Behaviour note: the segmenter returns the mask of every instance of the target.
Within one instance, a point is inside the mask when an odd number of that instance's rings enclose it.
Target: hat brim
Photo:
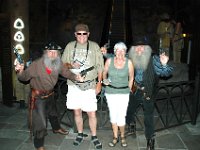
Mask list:
[[[137,41],[139,42],[135,42],[133,45],[133,46],[144,45],[148,45],[148,43],[141,41]]]

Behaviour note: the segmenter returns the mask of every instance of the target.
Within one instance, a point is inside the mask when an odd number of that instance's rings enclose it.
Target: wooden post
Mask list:
[[[20,44],[22,45],[24,49],[24,53],[21,54],[22,57],[25,62],[29,59],[29,1],[27,0],[9,0],[8,3],[8,8],[10,15],[10,20],[11,38],[11,49],[12,51],[12,46],[17,46],[15,45]],[[17,101],[19,100],[23,101],[28,99],[27,98],[29,93],[29,86],[28,84],[26,85],[22,83],[19,82],[16,76],[16,74],[13,67],[13,71],[12,75],[13,79],[13,95],[16,99]],[[24,24],[24,28],[20,29],[13,26],[15,22],[18,18],[21,19]],[[23,34],[24,37],[24,41],[20,41],[14,40],[14,38],[15,34],[19,31]],[[14,63],[15,58],[16,58],[13,52],[12,53],[12,67]]]

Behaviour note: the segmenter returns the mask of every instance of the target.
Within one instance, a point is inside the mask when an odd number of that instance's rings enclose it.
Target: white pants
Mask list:
[[[109,94],[105,93],[105,95],[107,100],[108,108],[109,108],[110,122],[113,124],[117,124],[119,126],[124,126],[126,122],[125,121],[126,114],[129,101],[129,94]]]

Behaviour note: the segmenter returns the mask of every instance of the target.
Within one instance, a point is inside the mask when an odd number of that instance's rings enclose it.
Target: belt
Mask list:
[[[143,86],[138,86],[136,83],[136,87],[137,89],[142,91],[143,96],[146,100],[150,100],[150,97],[146,95],[148,94],[145,92],[145,87]]]
[[[143,91],[145,90],[145,87],[140,85],[141,84],[139,84],[135,82],[134,81],[133,85],[135,88],[140,90]]]
[[[52,90],[47,91],[45,90],[37,90],[32,88],[31,91],[32,97],[39,97],[43,99],[45,99],[52,95],[53,93],[54,95],[54,91]]]
[[[73,83],[82,84],[86,83],[90,83],[96,80],[94,79],[90,80],[87,80],[83,82],[76,81]]]
[[[124,89],[128,88],[128,86],[118,87],[117,87],[110,85],[106,85],[108,86],[115,89]]]

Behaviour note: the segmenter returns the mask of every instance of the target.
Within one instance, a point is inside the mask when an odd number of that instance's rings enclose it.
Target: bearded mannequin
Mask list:
[[[169,59],[169,57],[165,55],[165,53],[160,54],[159,56],[155,55],[152,55],[152,50],[150,46],[149,46],[145,37],[138,37],[140,38],[136,39],[134,45],[130,48],[129,53],[129,57],[131,60],[134,66],[134,85],[136,85],[136,90],[135,92],[130,94],[130,96],[128,108],[126,118],[126,122],[128,126],[128,130],[127,134],[130,135],[135,134],[136,124],[135,118],[134,115],[135,115],[139,105],[143,104],[144,116],[145,132],[145,136],[147,140],[147,149],[150,150],[154,150],[155,137],[154,126],[154,114],[153,116],[154,108],[154,100],[153,96],[155,92],[155,86],[157,83],[158,79],[158,75],[161,76],[168,76],[172,73],[172,68],[167,65],[167,63]]]
[[[54,58],[49,57],[47,53],[49,52],[47,51],[45,51],[43,56],[44,58],[44,62],[45,66],[52,70],[54,70],[60,72],[61,67],[61,63],[60,52],[56,52],[58,53],[58,56]]]
[[[34,145],[37,150],[44,150],[45,137],[47,134],[47,118],[48,118],[52,127],[52,131],[56,134],[67,135],[69,132],[61,127],[58,118],[58,114],[56,105],[56,101],[54,98],[54,88],[58,80],[59,74],[66,78],[70,78],[72,80],[82,81],[84,79],[80,75],[76,75],[71,72],[68,68],[64,67],[61,61],[60,56],[60,51],[62,48],[55,43],[51,42],[46,45],[44,49],[44,53],[42,57],[32,62],[28,68],[24,69],[24,64],[16,63],[15,69],[17,76],[20,81],[30,81],[31,92],[30,96],[29,105],[29,125],[31,137],[34,136],[34,140],[33,141]]]
[[[148,66],[152,51],[151,47],[147,45],[143,46],[132,46],[129,53],[129,57],[132,61],[134,65],[135,68],[138,69],[146,70],[147,66]],[[141,53],[137,53],[139,52],[135,50],[138,49],[142,49],[140,48],[144,48],[143,52]]]

